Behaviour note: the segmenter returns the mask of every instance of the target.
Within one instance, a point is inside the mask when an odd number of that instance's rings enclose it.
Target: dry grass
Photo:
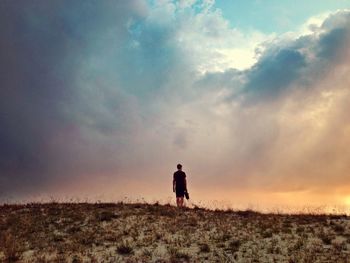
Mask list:
[[[197,207],[180,209],[169,205],[146,204],[100,203],[95,204],[83,203],[37,203],[22,205],[0,205],[0,262],[175,262],[319,262],[350,262],[350,218],[344,215],[316,215],[306,214],[300,215],[262,214],[252,211],[236,211],[208,210]]]

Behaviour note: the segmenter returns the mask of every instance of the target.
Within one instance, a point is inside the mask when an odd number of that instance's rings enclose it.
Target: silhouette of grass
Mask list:
[[[9,232],[5,232],[4,235],[1,236],[1,240],[0,247],[3,247],[4,259],[4,261],[11,262],[15,262],[20,259],[19,258],[23,248],[20,245],[16,240],[16,238]]]
[[[133,249],[130,245],[129,243],[125,242],[121,243],[121,244],[117,246],[117,252],[122,255],[129,255],[133,253]]]
[[[190,261],[190,257],[187,253],[183,252],[176,248],[170,248],[169,250],[170,258],[170,262],[178,263],[179,262],[188,262]]]
[[[201,243],[203,244],[199,244],[200,253],[201,252],[206,253],[210,252],[210,246],[206,243]]]

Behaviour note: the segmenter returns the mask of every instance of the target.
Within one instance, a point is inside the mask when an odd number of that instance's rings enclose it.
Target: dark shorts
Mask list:
[[[178,188],[180,189],[176,188],[176,197],[184,197],[184,195],[185,189],[183,188]]]

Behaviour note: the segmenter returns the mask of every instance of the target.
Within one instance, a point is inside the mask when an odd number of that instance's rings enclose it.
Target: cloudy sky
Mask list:
[[[350,205],[350,0],[291,1],[199,0],[124,0],[88,1],[1,0],[0,8],[0,200],[27,200],[44,197],[116,200],[124,197],[168,200],[172,197],[172,174],[181,162],[188,177],[189,190],[194,202],[226,202],[237,206],[282,207],[293,206]]]

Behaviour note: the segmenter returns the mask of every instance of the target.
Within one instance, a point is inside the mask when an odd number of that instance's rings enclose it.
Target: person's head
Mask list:
[[[180,170],[182,169],[182,165],[181,164],[177,164],[177,169]]]

